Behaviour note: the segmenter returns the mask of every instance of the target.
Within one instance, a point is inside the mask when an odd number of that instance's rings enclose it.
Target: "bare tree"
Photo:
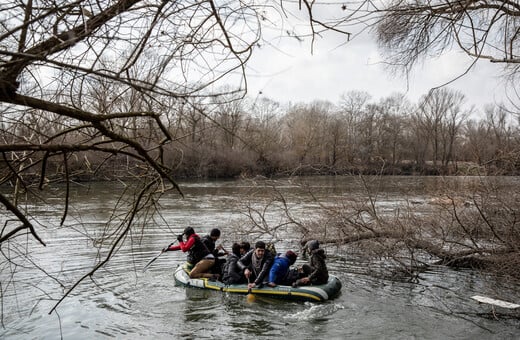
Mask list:
[[[67,184],[62,222],[66,226],[70,195],[69,188],[73,174],[70,167],[72,159],[79,159],[84,171],[91,171],[91,159],[82,157],[84,152],[103,155],[99,167],[114,161],[117,169],[120,156],[135,163],[142,185],[136,187],[135,201],[128,205],[128,213],[108,242],[96,242],[108,250],[92,269],[67,291],[66,295],[84,279],[90,277],[109,260],[124,242],[140,213],[154,206],[157,201],[154,196],[171,189],[182,193],[173,176],[174,165],[168,162],[165,153],[175,141],[171,133],[180,131],[170,125],[182,116],[171,114],[169,107],[183,108],[193,119],[185,123],[192,137],[200,128],[200,117],[209,118],[216,106],[242,98],[246,92],[245,66],[261,39],[262,27],[274,21],[269,18],[283,19],[289,11],[300,11],[305,14],[308,25],[307,36],[313,39],[327,29],[343,33],[341,20],[328,21],[320,18],[314,3],[303,1],[305,8],[273,1],[259,4],[254,1],[239,2],[189,1],[185,2],[128,0],[105,1],[83,0],[64,2],[41,0],[27,0],[0,4],[0,124],[2,128],[0,184],[15,183],[13,193],[0,192],[0,204],[6,208],[0,235],[0,246],[5,247],[21,242],[20,235],[30,235],[26,242],[34,241],[46,245],[30,218],[31,212],[23,209],[20,200],[38,198],[36,187],[42,189],[53,181],[61,180]]]
[[[254,101],[250,109],[251,113],[251,117],[244,132],[244,138],[248,146],[257,152],[256,166],[262,174],[269,175],[278,170],[285,154],[281,151],[282,125],[281,123],[282,115],[280,104],[272,100],[265,98],[261,98]]]
[[[461,104],[464,99],[462,93],[445,88],[440,88],[423,97],[417,112],[417,120],[421,135],[425,136],[425,147],[429,145],[431,148],[431,157],[434,169],[437,169],[439,160],[444,168],[452,159],[454,143],[459,131],[460,126],[467,113],[461,112]]]
[[[219,103],[214,113],[214,119],[220,128],[221,127],[220,131],[222,134],[219,140],[221,140],[221,145],[227,148],[232,149],[236,148],[237,138],[239,136],[239,132],[245,123],[244,118],[245,114],[242,101],[233,101],[224,99],[223,103]]]
[[[383,116],[380,124],[383,130],[381,143],[382,157],[388,161],[390,165],[395,165],[403,160],[404,153],[406,148],[404,140],[404,136],[408,128],[407,123],[412,110],[411,105],[406,99],[403,94],[395,94],[382,100],[380,104],[382,106]]]
[[[388,53],[390,63],[409,70],[422,58],[440,54],[455,47],[477,60],[486,59],[495,63],[502,63],[510,66],[513,73],[518,73],[519,50],[518,18],[520,14],[520,6],[517,2],[511,1],[495,0],[482,2],[469,0],[457,1],[446,1],[424,0],[419,1],[395,0],[373,11],[382,15],[376,25],[378,40]]]
[[[485,123],[487,134],[487,143],[486,148],[489,152],[486,160],[485,165],[494,167],[498,171],[504,171],[508,172],[517,168],[520,154],[518,141],[518,125],[515,124],[513,115],[502,107],[497,107],[489,105],[484,110],[485,116],[484,125]]]
[[[248,235],[269,237],[278,240],[281,233],[289,233],[295,239],[300,239],[303,244],[310,239],[317,239],[324,244],[340,248],[342,253],[349,253],[354,256],[367,258],[375,263],[384,259],[385,266],[376,266],[377,274],[416,281],[420,273],[429,266],[441,264],[455,268],[468,268],[479,269],[498,274],[518,278],[517,266],[520,262],[520,250],[518,246],[520,235],[517,224],[518,194],[514,188],[504,188],[494,183],[492,179],[475,184],[462,185],[458,188],[449,188],[448,184],[439,188],[439,193],[423,204],[417,205],[407,199],[395,203],[395,209],[388,209],[388,202],[380,204],[378,190],[384,177],[367,178],[362,176],[355,183],[365,190],[365,195],[348,195],[332,204],[322,204],[311,188],[304,184],[299,198],[310,197],[316,206],[320,207],[319,214],[299,214],[292,209],[295,205],[278,190],[273,190],[271,198],[264,201],[263,205],[247,203],[244,215]],[[269,211],[281,210],[283,218],[275,221],[268,219]],[[401,197],[406,198],[408,194],[402,190]]]
[[[363,113],[370,102],[371,98],[370,94],[366,92],[356,91],[351,91],[342,95],[339,105],[341,113],[344,119],[346,133],[347,161],[352,164],[360,155],[359,152],[360,147],[359,131]]]
[[[326,123],[328,127],[326,129],[329,133],[325,141],[326,149],[326,157],[325,161],[328,166],[333,170],[337,169],[337,167],[341,165],[343,159],[344,160],[346,152],[345,151],[347,145],[346,138],[342,116],[337,113],[331,113],[331,114]]]
[[[466,160],[475,162],[479,166],[484,164],[486,160],[491,158],[490,154],[489,141],[489,132],[487,126],[483,120],[478,121],[474,120],[468,120],[464,126],[466,141],[463,146]]]
[[[186,162],[184,150],[215,147],[217,127],[230,147],[235,146],[246,121],[241,118],[242,111],[237,103],[247,92],[246,66],[256,48],[262,45],[266,26],[289,17],[295,12],[307,20],[306,31],[278,29],[279,35],[299,40],[309,38],[311,46],[326,30],[345,34],[343,27],[356,18],[353,14],[366,15],[357,6],[353,13],[330,1],[334,14],[331,19],[318,2],[243,1],[239,2],[135,0],[80,0],[69,2],[26,0],[0,4],[0,151],[0,185],[12,184],[12,189],[0,192],[3,225],[0,234],[0,247],[16,247],[20,256],[27,255],[26,245],[36,243],[44,247],[45,242],[23,201],[38,200],[39,191],[59,180],[65,183],[63,210],[59,212],[62,226],[66,226],[71,194],[69,185],[75,177],[85,173],[94,174],[103,166],[120,169],[122,164],[135,170],[130,176],[141,181],[116,228],[108,237],[96,243],[105,250],[90,271],[67,287],[66,295],[83,280],[94,275],[118,250],[139,220],[148,217],[146,211],[156,212],[157,197],[166,190],[175,190],[182,195],[173,175],[180,162]],[[454,40],[467,54],[517,66],[517,31],[518,3],[493,1],[483,3],[470,1],[439,3],[398,1],[381,10],[373,10],[382,44],[397,53],[389,60],[409,68],[426,52],[443,52]],[[332,103],[319,103],[298,107],[284,118],[291,131],[284,136],[291,142],[280,145],[294,152],[295,163],[305,165],[323,164],[329,159],[333,165],[339,160],[338,153],[344,152],[348,162],[360,157],[359,149],[364,146],[363,158],[369,160],[383,149],[376,144],[387,140],[387,133],[376,125],[386,113],[381,107],[373,106],[367,93],[353,93],[344,98],[341,113],[347,125],[346,136],[336,134],[325,151],[321,143],[329,133]],[[458,111],[453,111],[451,128],[444,139],[435,131],[434,161],[451,159],[460,116]],[[416,135],[418,141],[432,137],[431,127],[440,126],[435,122],[422,126],[425,135]],[[262,144],[256,139],[251,149],[272,150],[274,142]],[[196,165],[208,160],[207,154],[195,152]],[[268,118],[263,132],[279,121]],[[11,261],[8,251],[2,251],[3,260]],[[417,159],[426,161],[426,149]],[[220,108],[221,122],[214,118]],[[268,139],[275,141],[279,134],[272,134]],[[338,147],[342,138],[346,151]],[[455,99],[447,108],[454,108],[457,103]],[[94,162],[91,155],[96,155],[100,161]]]
[[[310,167],[322,163],[322,152],[321,145],[327,133],[327,123],[328,115],[332,108],[332,103],[320,101],[316,101],[307,105],[303,104],[293,106],[285,116],[284,125],[284,136],[290,149],[293,151],[292,163],[297,165],[297,167]]]

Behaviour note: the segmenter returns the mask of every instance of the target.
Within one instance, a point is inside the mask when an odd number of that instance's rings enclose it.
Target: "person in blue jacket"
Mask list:
[[[278,256],[275,258],[272,266],[269,273],[268,286],[273,287],[277,285],[291,285],[298,278],[296,270],[295,275],[292,275],[290,268],[290,266],[294,264],[297,258],[297,254],[290,250],[289,250],[284,254],[286,255]]]

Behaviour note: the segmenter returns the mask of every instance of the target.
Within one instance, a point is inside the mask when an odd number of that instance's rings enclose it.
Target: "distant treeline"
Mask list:
[[[368,93],[354,91],[345,94],[338,104],[319,102],[283,106],[269,99],[235,101],[216,105],[209,113],[191,103],[177,103],[161,113],[161,120],[173,138],[170,142],[158,145],[155,141],[160,135],[159,127],[137,117],[112,120],[110,128],[145,146],[150,145],[149,152],[163,163],[175,178],[225,178],[263,176],[342,174],[433,175],[518,175],[520,162],[519,146],[520,138],[516,118],[499,106],[489,106],[483,109],[480,120],[475,118],[477,112],[463,108],[464,96],[460,93],[444,88],[424,97],[416,104],[409,103],[403,95],[395,95],[373,103]],[[67,130],[63,141],[56,138],[46,143],[65,143],[77,146],[67,149],[69,178],[76,180],[111,179],[118,177],[140,176],[147,172],[142,163],[128,155],[136,152],[126,146],[116,153],[117,142],[110,141],[110,152],[103,150],[103,137],[97,135],[85,136],[85,128],[72,133],[73,124],[60,117],[42,119],[37,112],[25,114],[24,118],[0,128],[5,131],[3,143],[14,145],[21,142],[17,136],[25,136],[23,142],[38,145],[44,135],[59,135],[60,129]],[[37,177],[44,171],[47,179],[63,176],[65,164],[61,155],[49,153],[47,158],[36,147],[33,158],[45,160],[31,168],[30,157],[25,154],[25,166]],[[2,166],[21,156],[14,151],[4,154]],[[92,147],[83,150],[86,139]]]

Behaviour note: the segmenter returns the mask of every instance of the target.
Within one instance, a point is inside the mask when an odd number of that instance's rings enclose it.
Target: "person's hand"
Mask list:
[[[300,279],[300,282],[306,284],[310,282],[310,279],[307,277],[303,277],[305,278]]]
[[[251,275],[251,271],[249,269],[245,269],[244,274],[245,277],[249,279],[250,275]]]
[[[272,287],[276,287],[276,284],[274,282],[270,282],[266,284],[268,285],[266,286]]]
[[[177,240],[180,242],[183,242],[183,235],[182,234],[177,236]]]
[[[219,250],[219,254],[227,255],[229,254],[227,250],[225,250],[223,246],[220,244],[219,244],[216,249],[217,249],[218,252]]]
[[[169,249],[173,244],[174,243],[170,243],[169,245],[162,249],[162,253],[163,252],[169,251]]]
[[[253,283],[249,283],[248,285],[248,289],[251,289],[256,287],[256,285],[253,281]]]

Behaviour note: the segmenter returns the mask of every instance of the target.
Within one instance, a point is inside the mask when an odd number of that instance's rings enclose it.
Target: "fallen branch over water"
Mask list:
[[[250,233],[257,232],[270,235],[272,239],[276,240],[281,228],[300,240],[302,247],[309,239],[317,239],[323,244],[336,245],[338,253],[349,252],[378,261],[382,260],[399,268],[412,277],[417,277],[417,271],[431,265],[443,265],[455,268],[472,268],[520,278],[517,269],[520,265],[520,202],[520,195],[512,188],[495,188],[489,184],[483,184],[466,193],[458,192],[452,193],[448,187],[442,191],[438,199],[434,198],[422,204],[407,201],[390,212],[386,204],[384,210],[379,207],[376,195],[367,190],[367,197],[354,199],[350,197],[333,205],[321,204],[309,188],[309,194],[322,208],[312,218],[300,219],[289,209],[290,205],[277,189],[273,198],[264,209],[256,208],[257,215],[249,215],[250,221],[257,221],[251,225]],[[276,226],[269,226],[265,217],[276,203],[286,212],[287,219]],[[259,211],[262,223],[257,223]],[[262,225],[262,230],[254,226]]]

